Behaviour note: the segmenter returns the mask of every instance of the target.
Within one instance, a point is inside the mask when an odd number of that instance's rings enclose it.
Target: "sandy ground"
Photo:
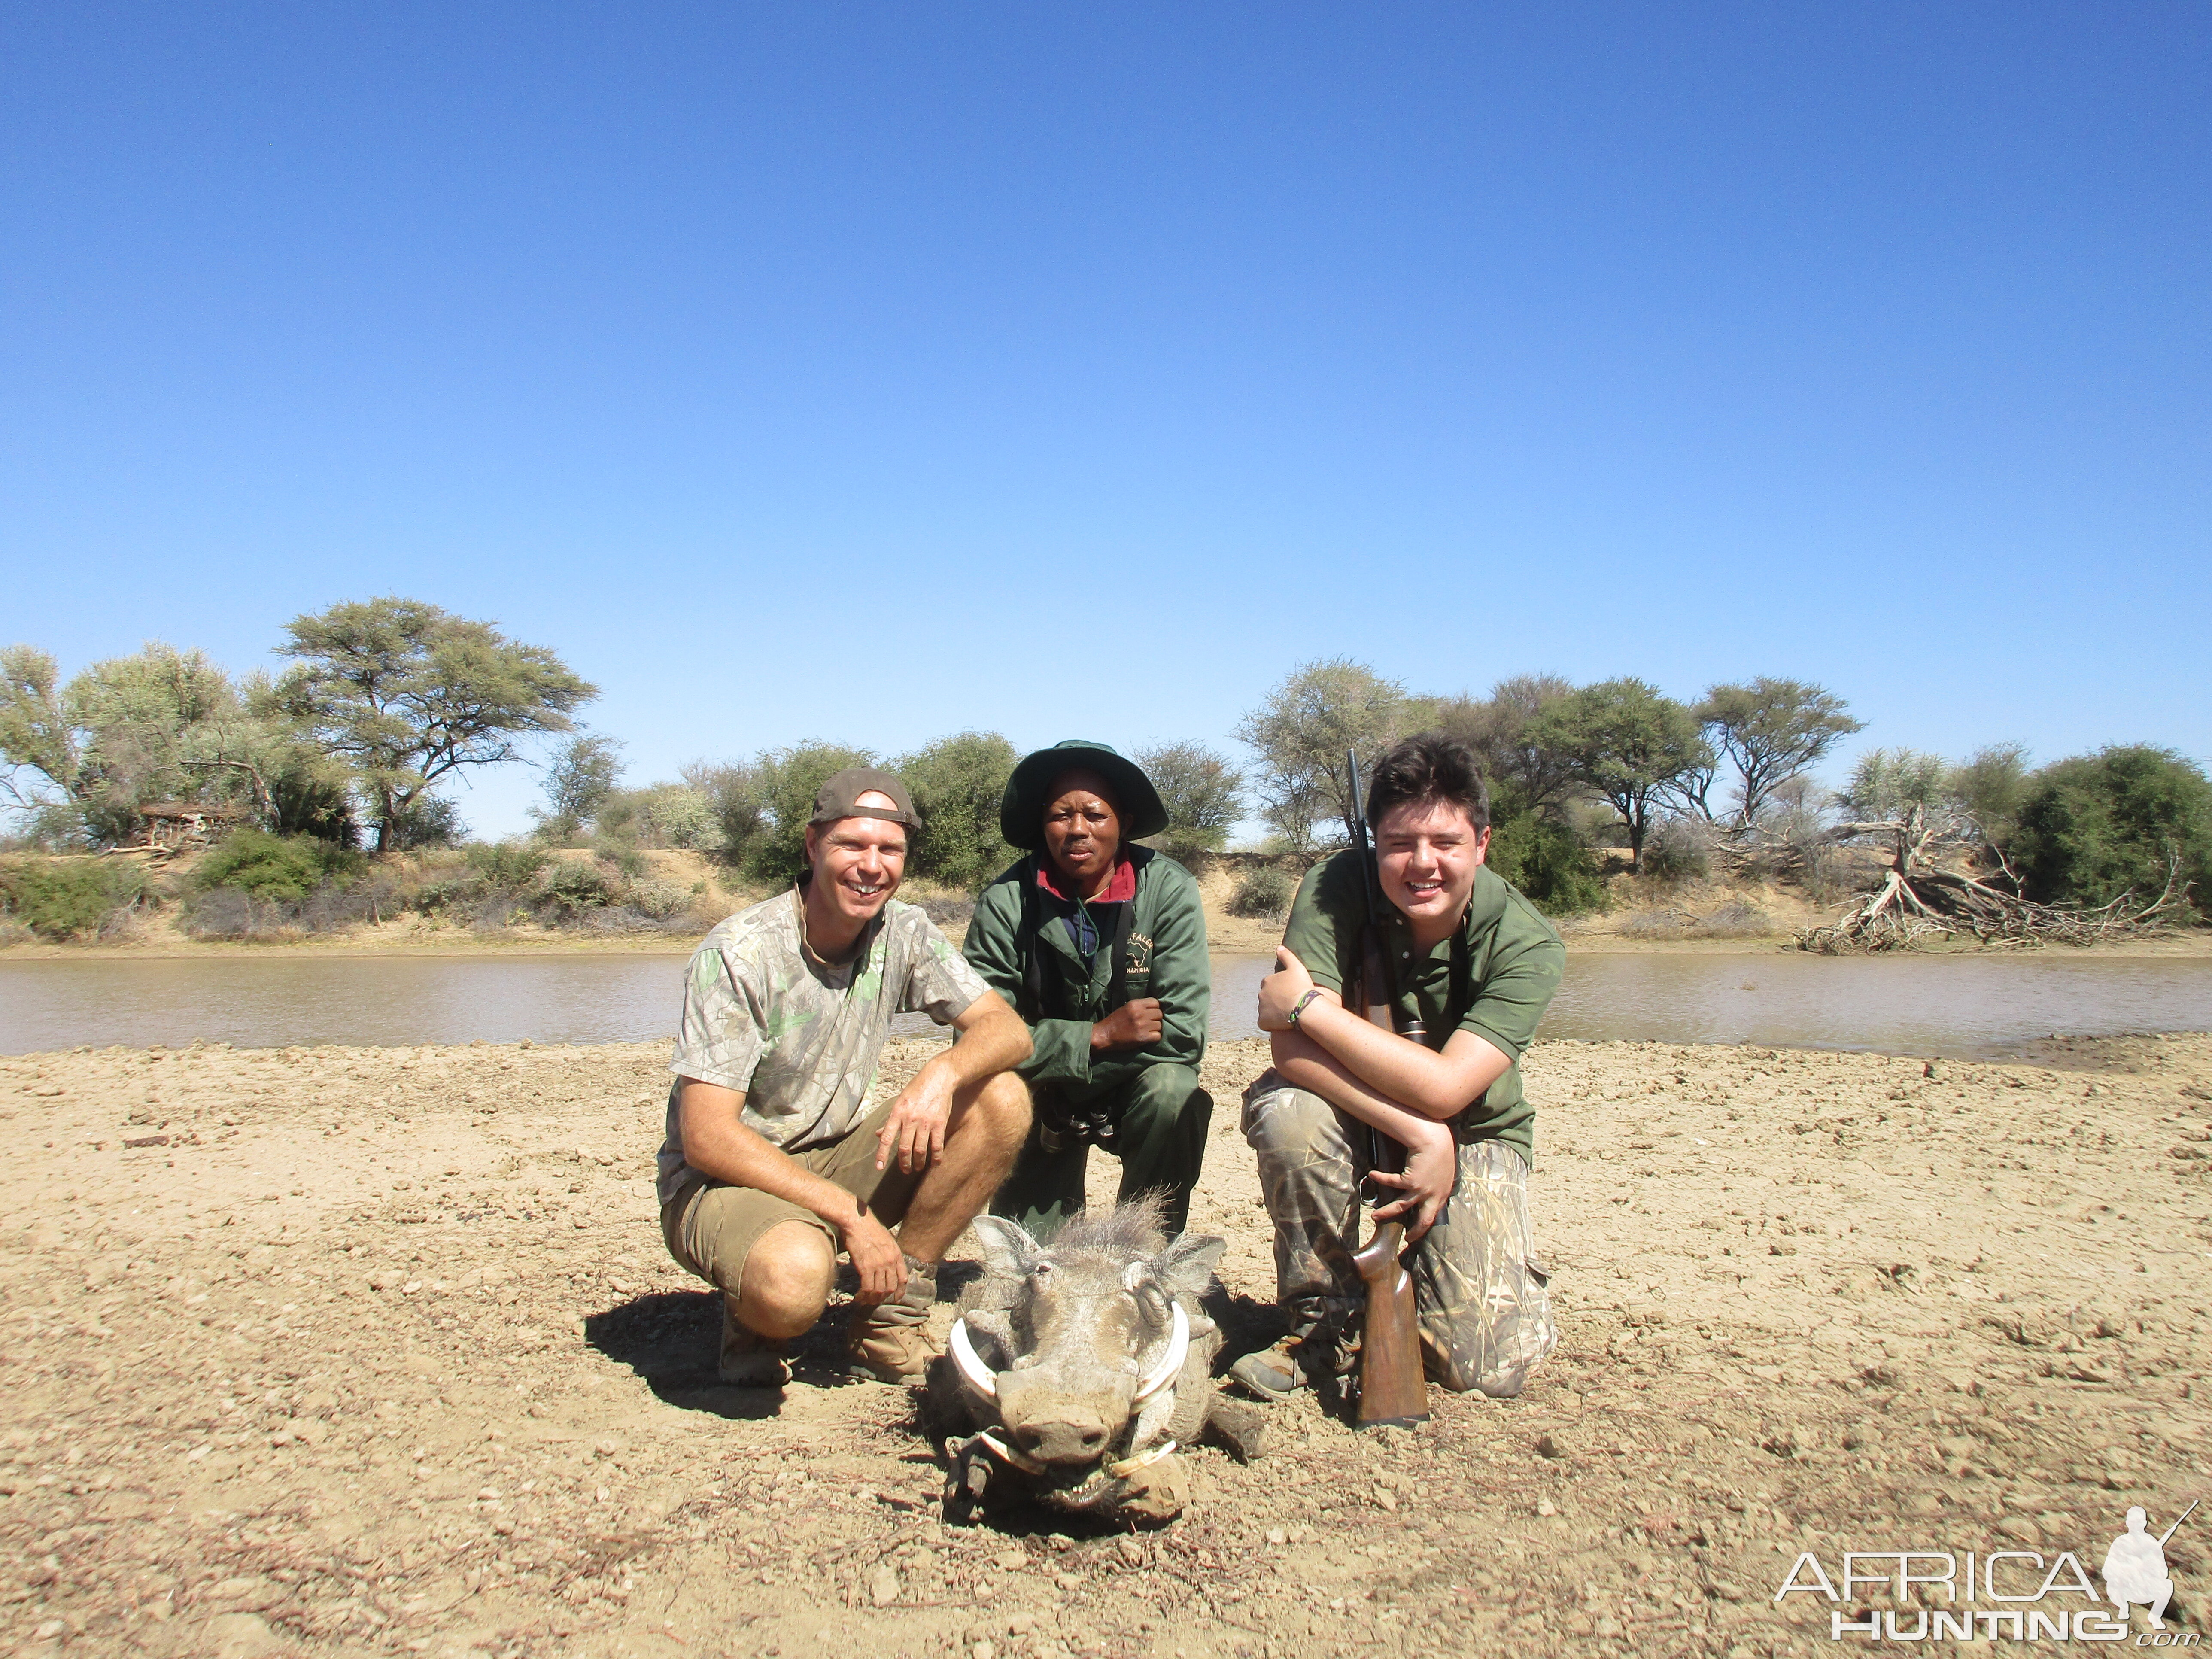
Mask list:
[[[945,1529],[935,1517],[939,1478],[906,1389],[837,1380],[825,1327],[781,1402],[714,1382],[714,1304],[663,1256],[648,1190],[665,1047],[76,1052],[0,1060],[0,1113],[11,1156],[0,1182],[0,1651],[44,1654],[1160,1656],[1517,1651],[1752,1654],[1832,1652],[1826,1601],[1772,1595],[1800,1551],[1893,1548],[2074,1550],[2094,1570],[2130,1503],[2164,1522],[2212,1482],[2205,1332],[2212,1264],[2212,1038],[2052,1043],[2033,1061],[1996,1065],[1661,1044],[1540,1044],[1527,1066],[1542,1115],[1536,1206],[1563,1340],[1522,1399],[1433,1397],[1428,1426],[1358,1437],[1302,1403],[1274,1409],[1269,1453],[1248,1467],[1196,1453],[1194,1508],[1162,1534]],[[1232,1352],[1272,1337],[1267,1236],[1234,1104],[1264,1050],[1220,1044],[1208,1066],[1221,1107],[1194,1224],[1231,1238],[1222,1272]],[[2209,1523],[2168,1547],[2190,1629],[2205,1617]]]

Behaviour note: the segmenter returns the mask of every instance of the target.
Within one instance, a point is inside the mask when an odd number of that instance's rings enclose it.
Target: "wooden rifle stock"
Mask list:
[[[1407,1425],[1429,1419],[1425,1368],[1419,1345],[1415,1294],[1410,1275],[1401,1261],[1405,1229],[1401,1220],[1378,1223],[1369,1243],[1352,1257],[1366,1290],[1359,1374],[1358,1426]],[[1380,944],[1370,927],[1364,943],[1362,1007],[1370,1022],[1385,1030],[1395,1030],[1388,1002],[1378,1003],[1365,988],[1383,983]],[[1403,1168],[1405,1147],[1388,1134],[1371,1131],[1372,1166],[1395,1174]]]
[[[1405,1230],[1401,1221],[1377,1223],[1373,1237],[1352,1257],[1366,1290],[1359,1376],[1358,1426],[1408,1425],[1429,1419],[1424,1359],[1420,1350],[1414,1287],[1401,1259]],[[1418,1017],[1401,1021],[1395,1010],[1391,979],[1382,935],[1382,900],[1370,855],[1366,823],[1354,813],[1354,844],[1364,867],[1368,920],[1361,933],[1360,979],[1356,1006],[1372,1025],[1420,1042],[1425,1033]],[[1406,1148],[1392,1136],[1370,1127],[1370,1167],[1395,1174],[1403,1170]],[[1347,773],[1352,800],[1358,801],[1358,771],[1355,756],[1347,753]]]

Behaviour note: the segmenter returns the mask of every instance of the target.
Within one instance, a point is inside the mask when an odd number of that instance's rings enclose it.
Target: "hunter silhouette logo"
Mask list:
[[[1778,1605],[1796,1593],[1854,1606],[1855,1612],[1830,1611],[1830,1639],[1855,1636],[1896,1643],[1988,1640],[2117,1642],[2127,1638],[2133,1606],[2143,1606],[2151,1632],[2137,1638],[2138,1645],[2195,1645],[2197,1631],[2167,1634],[2165,1616],[2177,1588],[2165,1560],[2165,1547],[2198,1506],[2193,1501],[2161,1534],[2151,1534],[2146,1509],[2131,1507],[2101,1562],[2102,1593],[2077,1555],[2008,1547],[1987,1552],[1924,1549],[1846,1551],[1834,1577],[1812,1551],[1801,1553],[1772,1596]],[[1864,1604],[1867,1596],[1884,1597],[1894,1604],[1883,1608]]]
[[[2130,1507],[2125,1516],[2126,1532],[2112,1541],[2101,1567],[2108,1599],[2127,1617],[2130,1603],[2142,1603],[2148,1607],[2148,1621],[2154,1631],[2166,1629],[2163,1616],[2174,1590],[2163,1554],[2164,1547],[2198,1504],[2196,1500],[2156,1539],[2148,1536],[2147,1511],[2140,1507]]]

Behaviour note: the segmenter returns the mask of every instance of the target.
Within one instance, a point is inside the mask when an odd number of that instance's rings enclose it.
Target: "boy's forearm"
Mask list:
[[[1470,1101],[1455,1097],[1456,1078],[1440,1055],[1419,1043],[1382,1030],[1355,1012],[1327,997],[1316,997],[1300,1017],[1296,1030],[1374,1095],[1434,1121],[1457,1115]]]
[[[1434,1116],[1413,1110],[1376,1091],[1332,1054],[1299,1030],[1271,1033],[1272,1053],[1277,1073],[1295,1087],[1303,1088],[1406,1145],[1413,1145],[1429,1135],[1449,1133]]]

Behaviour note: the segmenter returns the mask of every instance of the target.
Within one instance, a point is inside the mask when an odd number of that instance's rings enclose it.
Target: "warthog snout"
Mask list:
[[[1069,1221],[1048,1248],[1007,1218],[979,1216],[973,1224],[987,1267],[986,1278],[948,1334],[948,1355],[932,1379],[933,1401],[978,1431],[955,1455],[957,1502],[967,1505],[988,1491],[1025,1492],[1066,1510],[1093,1511],[1125,1507],[1131,1515],[1164,1520],[1182,1508],[1183,1488],[1171,1455],[1202,1431],[1212,1399],[1206,1370],[1219,1334],[1200,1305],[1225,1244],[1222,1239],[1187,1234],[1171,1243],[1160,1239],[1156,1200]]]
[[[1047,1463],[1090,1463],[1097,1462],[1107,1449],[1109,1431],[1096,1413],[1077,1408],[1052,1412],[1009,1426],[1015,1443],[1024,1453]]]

